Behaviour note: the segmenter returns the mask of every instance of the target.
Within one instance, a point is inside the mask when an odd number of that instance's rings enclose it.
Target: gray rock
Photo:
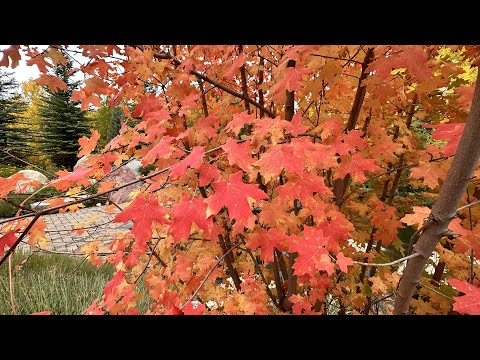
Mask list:
[[[24,185],[31,181],[37,181],[42,185],[48,182],[49,180],[45,175],[37,171],[33,170],[22,170],[18,172],[24,176],[24,177],[28,179],[29,180],[22,180],[18,181],[16,188],[17,191],[21,191],[20,190],[23,186]],[[23,189],[22,193],[31,193],[40,185],[34,186],[30,186],[30,185]]]
[[[85,156],[84,156],[79,159],[74,166],[74,170],[78,167],[80,166],[88,160],[89,156],[89,155]]]
[[[129,162],[124,166],[127,167],[133,171],[136,175],[140,175],[140,169],[142,166],[141,161],[136,159]]]
[[[132,160],[124,166],[107,176],[105,180],[110,180],[116,182],[118,186],[134,180],[140,175],[141,162],[138,160]],[[133,200],[133,197],[129,195],[131,192],[139,189],[143,185],[143,181],[135,184],[131,185],[117,191],[113,192],[108,195],[108,199],[116,203],[122,203],[127,202]]]
[[[49,207],[49,204],[45,202],[39,201],[31,204],[30,207],[32,210],[37,211],[45,209]]]

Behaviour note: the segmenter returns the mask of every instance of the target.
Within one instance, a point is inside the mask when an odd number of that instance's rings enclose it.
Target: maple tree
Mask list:
[[[480,91],[475,92],[479,49],[475,46],[259,45],[191,46],[167,45],[81,45],[77,47],[53,45],[42,51],[36,46],[12,46],[4,51],[0,65],[15,67],[22,58],[42,72],[36,83],[48,86],[53,91],[67,87],[61,79],[51,76],[49,70],[80,52],[88,61],[75,68],[86,76],[81,88],[72,92],[72,100],[81,102],[82,110],[106,100],[125,114],[117,134],[101,149],[97,130],[79,140],[79,155],[87,160],[73,171],[61,171],[47,185],[65,193],[50,200],[48,209],[0,220],[0,266],[23,240],[33,247],[44,248],[48,244],[42,216],[57,210],[75,211],[84,202],[141,182],[130,204],[107,203],[104,211],[121,208],[113,222],[132,223],[130,231],[118,231],[109,245],[110,254],[101,256],[98,242],[84,247],[85,254],[97,266],[104,262],[114,264],[116,271],[100,298],[94,300],[85,314],[139,314],[138,302],[141,297],[139,282],[145,285],[149,299],[148,314],[293,314],[450,313],[479,314],[480,246],[480,190],[477,148],[472,135],[480,125]],[[153,168],[149,173],[122,185],[106,176],[125,165],[132,157]],[[17,190],[18,175],[0,179],[0,197]],[[96,193],[84,196],[97,183]],[[427,272],[427,263],[435,269]]]

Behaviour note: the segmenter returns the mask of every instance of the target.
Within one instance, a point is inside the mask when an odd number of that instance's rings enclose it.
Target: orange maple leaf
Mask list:
[[[413,213],[411,214],[406,214],[404,217],[400,219],[400,221],[409,225],[422,225],[424,221],[424,219],[428,217],[431,211],[431,209],[427,207],[425,207],[413,206]]]
[[[91,130],[91,135],[90,139],[85,136],[81,137],[78,141],[80,145],[81,149],[82,150],[78,153],[77,157],[81,158],[81,157],[89,155],[93,150],[96,146],[97,142],[100,137],[100,133],[96,130]]]

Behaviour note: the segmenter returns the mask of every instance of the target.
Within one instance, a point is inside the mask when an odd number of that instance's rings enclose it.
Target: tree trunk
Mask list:
[[[427,260],[431,255],[437,243],[448,229],[449,222],[456,216],[456,210],[477,165],[480,157],[480,142],[478,138],[480,131],[480,75],[476,82],[476,86],[470,111],[461,139],[452,164],[441,190],[438,200],[434,206],[415,247],[414,252],[421,255],[409,260],[405,269],[396,294],[394,314],[404,314],[408,313],[410,302]]]

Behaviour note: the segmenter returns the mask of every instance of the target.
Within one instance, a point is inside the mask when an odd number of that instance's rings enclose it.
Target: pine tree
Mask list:
[[[121,127],[121,120],[124,120],[124,116],[123,111],[121,108],[114,107],[112,110],[108,128],[107,133],[107,142],[108,142],[112,139],[118,134]]]
[[[57,92],[53,93],[50,89],[45,88],[46,94],[42,98],[43,103],[39,110],[39,114],[41,118],[41,147],[43,151],[51,155],[51,159],[56,165],[72,169],[78,159],[77,155],[79,148],[78,139],[83,136],[90,136],[89,126],[85,111],[81,111],[79,107],[79,101],[73,101],[70,99],[72,95],[72,91],[78,88],[79,81],[72,81],[72,74],[73,65],[71,60],[67,60],[66,65],[60,64],[54,68],[54,74],[67,84],[66,90],[61,90],[57,88]]]
[[[19,86],[12,74],[0,72],[0,146],[2,149],[10,151],[15,154],[26,150],[21,148],[25,147],[25,142],[21,132],[14,128],[15,124],[18,122],[19,116],[25,109],[25,104],[22,100],[19,94],[12,92]]]

